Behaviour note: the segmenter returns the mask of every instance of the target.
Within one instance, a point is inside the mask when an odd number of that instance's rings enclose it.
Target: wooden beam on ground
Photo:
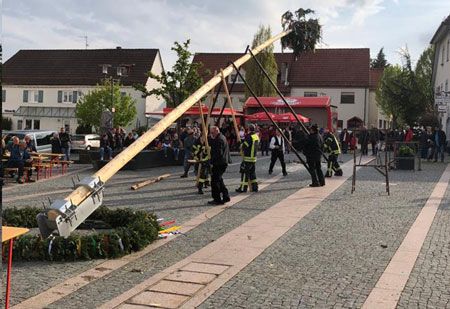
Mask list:
[[[148,185],[153,184],[171,176],[171,174],[163,174],[163,175],[141,182],[137,183],[130,188],[133,190],[137,190],[143,187]]]

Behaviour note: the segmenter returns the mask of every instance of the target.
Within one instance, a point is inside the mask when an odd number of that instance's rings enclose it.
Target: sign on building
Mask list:
[[[447,108],[450,104],[450,96],[446,96],[439,95],[435,96],[435,104],[437,108],[437,111],[441,113],[445,113],[447,112]]]

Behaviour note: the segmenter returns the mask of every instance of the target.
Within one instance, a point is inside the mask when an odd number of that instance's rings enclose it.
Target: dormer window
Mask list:
[[[234,79],[237,78],[235,83],[238,84],[243,84],[244,82],[241,78],[234,69],[233,71],[229,76],[229,84],[232,84]],[[245,79],[245,71],[242,69],[240,69],[241,76],[242,75]]]

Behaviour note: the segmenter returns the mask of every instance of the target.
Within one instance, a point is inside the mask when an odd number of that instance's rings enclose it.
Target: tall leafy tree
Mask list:
[[[201,63],[192,63],[193,53],[189,51],[190,39],[181,44],[176,41],[171,49],[176,52],[178,58],[171,71],[163,71],[160,76],[148,71],[148,76],[154,79],[160,83],[162,87],[147,90],[144,84],[136,85],[134,87],[142,92],[144,97],[154,95],[165,100],[167,107],[176,107],[189,97],[189,96],[201,86],[203,81],[199,74],[199,71],[202,65]]]
[[[254,61],[251,60],[244,65],[246,79],[250,86],[255,92],[257,96],[275,96],[276,92],[275,90]],[[273,51],[273,44],[268,47],[257,55],[256,57],[270,77],[272,81],[276,83],[278,72],[278,68]],[[271,38],[271,31],[270,26],[266,27],[261,24],[253,39],[252,48],[254,48]],[[247,99],[251,95],[246,86],[245,94]]]
[[[409,52],[405,50],[402,55],[403,61],[403,66],[389,66],[385,69],[376,94],[378,104],[385,114],[392,116],[395,128],[399,124],[407,124],[411,126],[418,124],[423,116],[432,109],[433,89],[431,83],[431,75],[433,60],[433,49],[427,49],[421,56],[414,70]]]
[[[303,9],[301,8],[293,13],[288,11],[282,15],[281,23],[284,30],[292,29],[292,31],[281,39],[282,49],[288,48],[293,50],[294,56],[298,57],[302,52],[314,50],[317,43],[319,43],[321,39],[321,26],[318,20],[319,19],[307,18],[308,15],[314,13],[314,11],[310,9]]]
[[[101,125],[101,118],[104,111],[112,111],[114,106],[113,126],[129,126],[136,116],[137,112],[136,107],[136,102],[129,94],[123,95],[121,92],[121,85],[118,83],[110,84],[113,82],[109,79],[105,79],[102,84],[97,86],[97,88],[82,97],[77,104],[76,109],[76,115],[80,123],[85,126],[93,126],[98,130]]]
[[[419,92],[421,96],[420,100],[425,106],[425,110],[428,112],[432,112],[434,107],[434,91],[432,83],[432,75],[434,59],[435,51],[434,46],[430,45],[421,55],[416,65],[415,72],[415,76],[417,81],[417,85]]]
[[[389,64],[386,59],[386,57],[384,53],[384,48],[385,47],[381,48],[377,55],[377,57],[371,60],[371,68],[386,68]]]

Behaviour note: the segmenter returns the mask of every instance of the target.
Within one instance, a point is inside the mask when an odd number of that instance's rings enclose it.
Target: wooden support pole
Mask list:
[[[203,139],[204,144],[206,148],[209,159],[210,157],[210,152],[208,138],[208,128],[206,125],[202,108],[201,102],[200,101],[198,102],[200,111],[198,112],[200,113]],[[198,168],[196,180],[196,183],[198,186],[199,182],[202,165],[203,153],[204,152],[200,151],[200,162]],[[211,96],[212,97],[213,96],[213,92],[212,91]],[[210,111],[209,116],[211,113]]]
[[[137,190],[143,187],[148,185],[153,184],[171,176],[171,174],[163,174],[163,175],[141,182],[137,183],[130,188],[133,190]]]
[[[224,74],[223,70],[221,68],[221,73],[223,86],[225,91],[228,104],[230,106],[232,117],[234,127],[237,139],[240,144],[241,141],[239,131],[239,129],[237,125],[235,114],[235,110],[234,110],[231,98],[229,92],[228,88]]]
[[[173,123],[180,117],[191,107],[203,97],[212,89],[222,81],[222,74],[217,74],[206,83],[157,123],[149,130],[109,162],[102,168],[95,173],[93,177],[99,177],[102,182],[106,182],[114,175],[134,157]],[[78,205],[88,197],[91,191],[84,186],[80,186],[64,199],[67,201],[71,201],[74,205]],[[253,50],[253,54],[257,54],[283,37],[289,34],[293,30],[289,30],[281,32],[263,43]],[[240,67],[252,57],[249,53],[239,58],[233,63],[223,70],[223,75],[226,77],[232,73],[234,68],[233,64],[237,67]]]

